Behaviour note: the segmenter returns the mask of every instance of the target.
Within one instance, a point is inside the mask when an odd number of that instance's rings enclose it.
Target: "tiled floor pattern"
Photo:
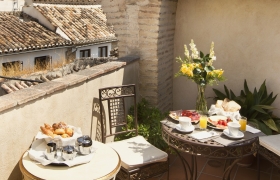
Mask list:
[[[199,157],[197,159],[198,176],[198,180],[222,180],[222,178],[225,160],[216,160]],[[255,158],[253,164],[249,167],[244,167],[237,165],[234,166],[230,176],[232,180],[258,180],[257,163],[257,158]],[[265,159],[261,157],[260,160],[260,180],[280,180],[280,170]],[[176,155],[170,154],[170,180],[186,180],[182,164],[180,158]],[[149,179],[150,180],[167,180],[167,175],[166,173],[158,177]],[[185,154],[184,155],[185,158],[190,160],[190,156]]]

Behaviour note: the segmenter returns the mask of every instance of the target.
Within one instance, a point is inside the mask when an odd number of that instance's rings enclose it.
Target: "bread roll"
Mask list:
[[[231,101],[227,102],[227,103],[223,105],[224,110],[228,112],[235,112],[240,110],[241,108],[241,106],[234,101]]]
[[[221,100],[217,100],[215,107],[218,108],[222,108],[223,101]]]
[[[65,128],[65,133],[69,135],[71,138],[73,135],[73,129],[71,128]]]
[[[62,134],[61,137],[64,138],[68,138],[71,137],[67,134]]]
[[[54,132],[54,134],[60,135],[65,134],[65,130],[60,128],[58,130],[57,128]]]

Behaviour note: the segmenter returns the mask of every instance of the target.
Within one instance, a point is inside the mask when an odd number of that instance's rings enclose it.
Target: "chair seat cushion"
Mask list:
[[[260,145],[271,151],[279,156],[280,156],[280,142],[279,144],[280,138],[280,134],[278,135],[274,135],[264,136],[260,136],[259,139]]]
[[[120,141],[112,142],[107,144],[115,150],[120,156],[122,163],[122,167],[123,167],[128,170],[130,170],[148,164],[155,162],[158,162],[167,161],[168,156],[167,153],[159,149],[152,145],[141,136],[137,136],[132,138]]]

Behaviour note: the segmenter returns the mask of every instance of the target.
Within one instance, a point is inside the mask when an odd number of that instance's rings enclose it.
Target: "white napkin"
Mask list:
[[[257,133],[262,132],[260,130],[252,127],[248,125],[246,125],[246,131],[256,134],[254,133]]]
[[[67,125],[71,128],[73,128],[74,132],[73,136],[68,138],[62,138],[62,137],[58,135],[54,137],[55,140],[59,140],[62,144],[60,145],[64,146],[66,145],[70,145],[74,146],[77,138],[82,136],[82,132],[80,127],[76,127],[69,125]],[[39,131],[35,137],[35,139],[44,139],[47,143],[51,141],[53,139],[49,136],[48,136],[40,131]]]
[[[167,126],[172,128],[176,128],[176,125],[178,125],[172,122],[167,120],[163,120],[159,122],[161,122],[161,123]]]
[[[58,164],[59,163],[63,163],[70,167],[76,165],[90,162],[93,157],[94,153],[96,150],[97,149],[95,145],[94,147],[94,143],[93,141],[92,149],[92,153],[88,155],[81,155],[77,154],[77,155],[73,160],[63,161],[60,157],[59,159],[55,159],[51,161],[45,158],[44,152],[46,149],[46,142],[42,139],[38,139],[40,140],[35,140],[32,144],[32,145],[29,151],[28,152],[30,159],[34,160],[40,163],[45,166],[49,164],[54,163]]]
[[[195,139],[199,140],[211,137],[213,136],[213,134],[209,132],[205,131],[201,131],[201,132],[194,133],[189,135],[191,137]]]
[[[233,112],[227,112],[222,109],[223,108],[217,108],[214,104],[212,105],[211,106],[208,112],[208,113],[210,116],[216,114],[216,115],[220,115],[228,117],[230,117],[231,120],[236,121],[239,119],[240,119],[241,115],[240,115],[239,111]]]

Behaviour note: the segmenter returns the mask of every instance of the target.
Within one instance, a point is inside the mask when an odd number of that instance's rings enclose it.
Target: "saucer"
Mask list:
[[[244,133],[240,131],[238,131],[238,135],[237,136],[233,136],[229,134],[229,130],[227,129],[226,128],[223,132],[223,134],[224,134],[230,138],[233,139],[239,139],[244,137]]]
[[[186,132],[184,133],[191,132],[196,128],[192,125],[188,128],[190,129],[184,130],[186,129],[181,129],[181,125],[179,124],[178,123],[175,127],[175,129],[181,132]]]

